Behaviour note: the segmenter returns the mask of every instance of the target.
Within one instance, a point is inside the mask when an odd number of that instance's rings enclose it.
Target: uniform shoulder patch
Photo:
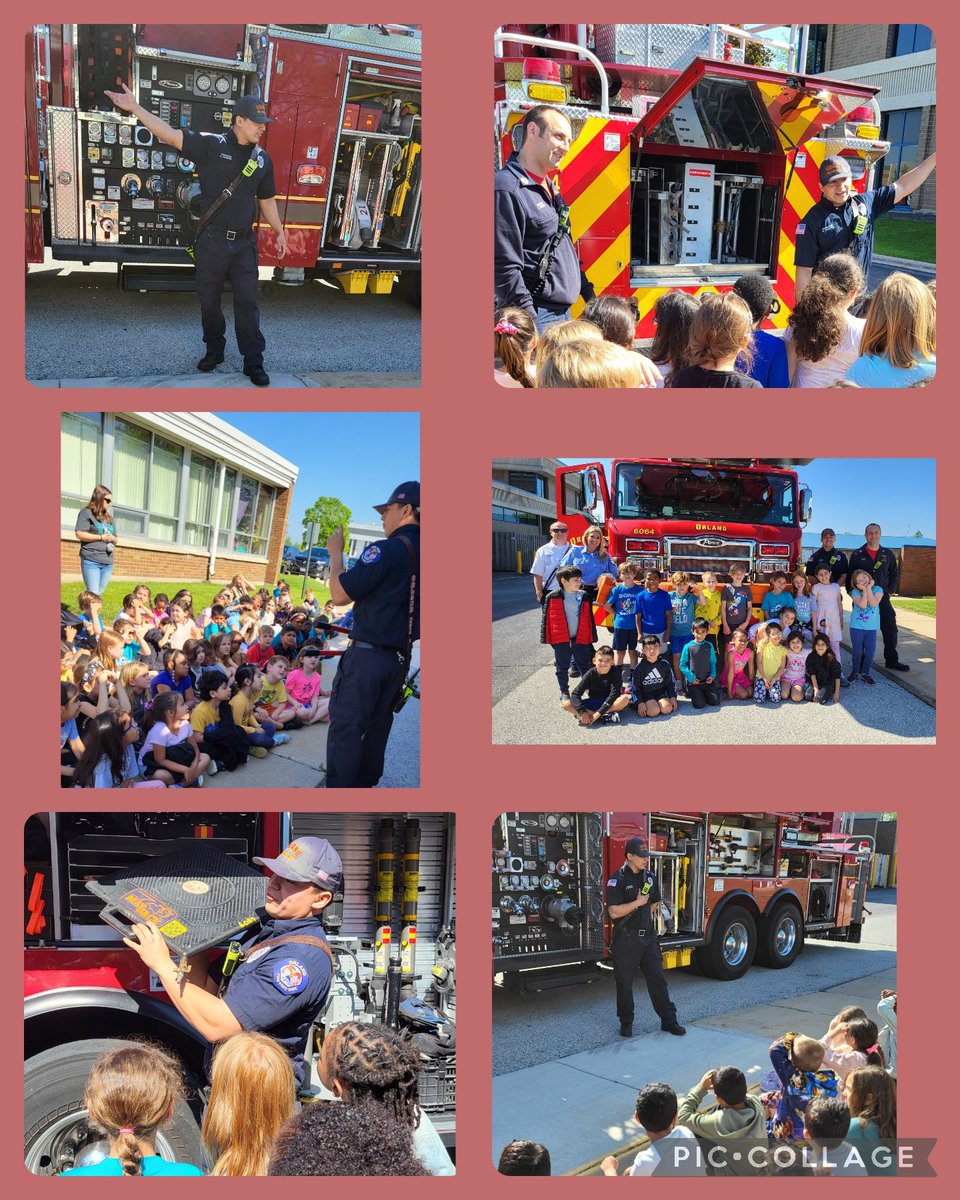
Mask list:
[[[607,880],[607,886],[611,886],[615,885],[618,881],[616,876],[615,876]]]
[[[797,225],[796,230],[796,235],[803,235],[805,232],[805,223],[802,222]]]
[[[297,994],[303,991],[307,985],[309,977],[307,969],[301,961],[290,958],[279,963],[274,970],[273,981],[275,986],[284,994],[291,995]]]
[[[369,545],[364,551],[361,557],[361,561],[368,564],[378,561],[381,556],[381,549],[376,545]]]

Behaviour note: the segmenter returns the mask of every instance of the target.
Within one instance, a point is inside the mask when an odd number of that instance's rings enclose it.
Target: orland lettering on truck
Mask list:
[[[626,459],[570,465],[556,471],[558,514],[568,525],[572,545],[580,541],[588,527],[600,524],[607,536],[610,554],[617,563],[632,560],[641,570],[658,569],[666,581],[673,572],[683,571],[696,580],[705,572],[715,573],[722,584],[729,581],[732,568],[737,565],[748,575],[755,605],[760,603],[774,572],[790,572],[802,562],[802,526],[811,519],[812,491],[798,480],[797,469],[810,459]]]

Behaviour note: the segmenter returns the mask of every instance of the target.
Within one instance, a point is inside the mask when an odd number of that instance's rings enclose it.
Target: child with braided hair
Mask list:
[[[324,1041],[319,1062],[319,1072],[324,1085],[346,1103],[353,1106],[376,1105],[385,1109],[390,1118],[412,1134],[414,1155],[430,1175],[454,1175],[455,1170],[439,1135],[428,1117],[419,1107],[418,1092],[419,1057],[416,1050],[387,1026],[371,1023],[347,1022],[335,1027]]]
[[[84,1100],[90,1125],[108,1139],[109,1155],[101,1161],[62,1172],[62,1176],[203,1176],[203,1170],[192,1164],[166,1161],[156,1152],[156,1138],[160,1129],[171,1122],[176,1104],[185,1101],[180,1069],[175,1059],[157,1046],[125,1042],[104,1053],[94,1065],[88,1078]]]

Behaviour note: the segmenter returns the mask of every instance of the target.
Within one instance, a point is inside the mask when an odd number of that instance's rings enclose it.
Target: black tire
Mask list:
[[[761,919],[755,961],[766,968],[782,969],[790,966],[802,951],[804,944],[804,928],[802,915],[799,906],[789,901],[783,901],[775,906],[771,912]]]
[[[741,978],[751,966],[755,956],[757,944],[756,926],[754,918],[749,911],[738,905],[731,905],[721,912],[712,931],[710,943],[696,950],[697,967],[704,974],[722,981],[731,981]]]
[[[88,1075],[93,1064],[105,1051],[136,1043],[119,1039],[91,1039],[56,1046],[30,1058],[24,1063],[24,1157],[27,1168],[40,1175],[59,1174],[73,1165],[75,1156],[84,1146],[99,1140],[88,1129],[83,1097]],[[197,1117],[187,1103],[178,1100],[171,1122],[159,1131],[156,1150],[163,1159],[200,1165],[204,1162]]]
[[[421,286],[422,278],[420,270],[400,270],[395,289],[397,294],[414,307],[419,309],[421,305]]]

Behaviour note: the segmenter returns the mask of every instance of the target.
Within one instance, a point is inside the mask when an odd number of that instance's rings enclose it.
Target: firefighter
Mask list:
[[[630,1037],[633,1033],[633,981],[637,968],[643,973],[652,1004],[661,1021],[662,1030],[680,1037],[687,1031],[677,1021],[676,1009],[670,999],[654,922],[661,900],[659,886],[654,876],[648,871],[649,859],[646,838],[639,836],[628,839],[625,848],[625,863],[606,884],[606,900],[608,913],[613,924],[612,951],[621,1037]]]
[[[873,577],[875,585],[884,589],[879,606],[880,629],[883,642],[885,667],[890,670],[905,672],[910,669],[907,664],[900,662],[897,649],[898,631],[895,611],[890,596],[897,590],[899,582],[899,565],[893,551],[880,545],[881,529],[878,524],[868,524],[865,530],[865,544],[851,553],[847,581],[848,594],[852,589],[855,573],[863,569]]]
[[[817,570],[821,564],[829,567],[831,572],[831,582],[843,588],[846,582],[848,569],[848,561],[846,556],[843,552],[836,549],[836,534],[832,528],[827,527],[821,531],[821,548],[814,552],[806,564],[805,572],[808,577],[815,580]]]
[[[594,288],[583,272],[570,232],[569,211],[551,177],[569,150],[572,139],[572,125],[562,110],[546,105],[538,105],[526,113],[521,124],[523,143],[495,176],[495,284],[497,306],[518,306],[530,313],[540,332],[548,325],[570,319],[570,305],[580,296],[586,301],[594,298]]]
[[[326,541],[330,556],[330,595],[336,605],[355,604],[351,643],[341,658],[333,684],[329,708],[330,724],[326,752],[325,787],[375,787],[383,773],[385,750],[393,719],[393,711],[403,683],[413,642],[419,638],[420,576],[420,482],[410,481],[397,486],[386,503],[374,506],[381,518],[386,538],[368,545],[355,566],[346,572],[343,567],[344,534],[341,526]]]
[[[238,346],[244,360],[244,372],[257,387],[271,383],[263,365],[264,339],[259,327],[257,234],[253,226],[259,215],[270,226],[276,237],[278,259],[286,254],[286,240],[276,203],[273,165],[267,152],[258,147],[268,119],[263,101],[251,96],[240,97],[235,106],[233,126],[222,134],[202,135],[188,129],[175,129],[140,105],[124,84],[122,93],[105,92],[116,107],[135,116],[156,138],[178,150],[184,157],[196,164],[201,190],[201,217],[234,181],[253,155],[257,170],[243,179],[202,230],[195,247],[196,281],[206,353],[196,366],[202,372],[210,372],[224,360],[225,324],[220,295],[228,278],[232,287],[235,330]]]
[[[264,1032],[282,1044],[292,1062],[299,1091],[307,1073],[304,1055],[309,1032],[328,996],[332,978],[332,955],[323,930],[322,913],[343,885],[343,865],[335,848],[323,838],[303,837],[292,841],[276,859],[254,857],[253,862],[271,871],[260,930],[243,951],[242,960],[233,972],[218,984],[208,973],[207,952],[192,956],[182,983],[165,941],[156,926],[136,923],[124,941],[156,975],[178,1011],[211,1044],[244,1030]]]
[[[858,195],[853,191],[850,161],[842,156],[828,156],[821,165],[819,175],[822,196],[797,225],[795,249],[796,279],[795,293],[798,298],[810,280],[820,261],[833,253],[850,250],[868,279],[872,258],[875,221],[919,188],[936,166],[935,153],[894,182]]]

